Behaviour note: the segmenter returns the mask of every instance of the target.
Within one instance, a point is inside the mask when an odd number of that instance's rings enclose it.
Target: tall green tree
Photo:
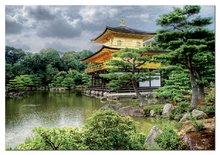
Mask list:
[[[158,32],[156,39],[159,47],[171,51],[165,57],[167,61],[172,65],[177,65],[189,71],[190,80],[192,89],[192,97],[190,107],[196,107],[198,103],[199,99],[199,88],[200,84],[204,86],[204,83],[200,81],[208,78],[208,68],[214,68],[214,32],[206,28],[206,26],[212,23],[210,18],[203,18],[198,15],[200,11],[200,6],[185,6],[182,8],[176,8],[171,12],[167,14],[162,15],[157,21],[158,25],[162,26],[163,29]],[[211,77],[212,79],[215,77]]]
[[[140,93],[138,89],[138,83],[141,82],[145,81],[150,80],[150,74],[154,74],[152,70],[151,72],[148,68],[144,68],[141,66],[148,62],[153,62],[152,57],[146,55],[146,51],[150,49],[129,49],[125,48],[127,49],[123,49],[118,52],[113,54],[113,59],[108,62],[107,64],[111,66],[108,70],[110,72],[106,74],[102,74],[101,76],[110,80],[110,86],[116,87],[117,86],[121,86],[121,84],[128,86],[132,86],[140,102],[140,105],[144,105],[145,101],[143,97]]]
[[[186,95],[189,95],[190,86],[190,82],[189,77],[187,70],[178,69],[180,70],[175,70],[171,71],[168,75],[168,79],[164,80],[164,86],[159,88],[156,90],[156,94],[157,96],[167,98],[173,101],[174,103],[179,102],[186,99]]]
[[[6,63],[11,64],[13,64],[22,59],[25,57],[26,53],[21,49],[13,48],[15,47],[6,46],[5,49],[5,53]]]

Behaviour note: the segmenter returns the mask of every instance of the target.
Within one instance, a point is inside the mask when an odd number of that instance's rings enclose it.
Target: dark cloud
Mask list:
[[[18,23],[17,21],[12,19],[13,18],[6,18],[5,29],[6,27],[6,34],[17,34],[21,33],[21,32],[23,28],[22,24]]]
[[[6,40],[6,45],[11,46],[16,48],[20,48],[26,51],[32,50],[31,49],[31,48],[21,40],[17,40],[13,42],[11,40],[7,39]]]
[[[80,35],[81,31],[82,30],[78,27],[79,28],[74,28],[73,26],[68,23],[67,22],[67,21],[60,18],[61,19],[56,19],[53,21],[46,23],[43,24],[39,29],[37,33],[40,37],[48,37],[65,38],[74,38]]]
[[[118,26],[121,19],[124,19],[127,26],[133,28],[151,32],[154,32],[160,28],[156,23],[156,21],[160,15],[170,12],[174,6],[161,5],[153,6],[142,5],[128,6],[99,6],[92,5],[88,6],[6,6],[6,39],[13,39],[13,37],[19,38],[22,41],[26,41],[33,51],[39,51],[39,48],[43,48],[47,46],[53,47],[61,51],[69,50],[73,50],[77,51],[83,49],[96,49],[96,45],[89,43],[91,39],[102,33],[106,26]],[[202,16],[210,16],[215,17],[214,12],[214,6],[202,6],[201,13]],[[214,23],[208,27],[214,30]],[[48,43],[48,38],[51,41]]]
[[[43,6],[36,6],[38,7],[28,8],[28,12],[29,16],[39,21],[40,20],[52,20],[57,16],[55,15],[50,12],[50,9]]]

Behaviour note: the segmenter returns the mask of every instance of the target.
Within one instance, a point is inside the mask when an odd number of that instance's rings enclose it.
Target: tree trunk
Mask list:
[[[190,107],[195,108],[196,108],[196,107],[198,104],[198,85],[197,85],[195,77],[192,71],[190,71],[190,78],[192,90],[192,95]]]
[[[198,88],[198,94],[199,104],[204,104],[205,102],[205,98],[204,100],[205,96],[204,87],[203,85],[199,85]]]
[[[133,88],[134,89],[137,96],[140,102],[140,106],[142,106],[145,102],[143,97],[140,93],[137,87],[137,85],[136,80],[132,80],[132,84]]]

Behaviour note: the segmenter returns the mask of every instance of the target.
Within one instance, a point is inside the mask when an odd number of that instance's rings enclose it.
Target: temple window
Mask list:
[[[141,46],[141,44],[138,40],[138,42],[136,42],[136,46],[139,47]]]
[[[121,40],[117,40],[117,46],[121,46],[122,45],[122,41]]]

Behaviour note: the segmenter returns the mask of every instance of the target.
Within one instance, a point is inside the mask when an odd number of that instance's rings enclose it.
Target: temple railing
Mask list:
[[[105,64],[100,64],[96,66],[91,66],[85,69],[85,72],[88,73],[89,73],[101,70],[108,68],[109,67]]]

